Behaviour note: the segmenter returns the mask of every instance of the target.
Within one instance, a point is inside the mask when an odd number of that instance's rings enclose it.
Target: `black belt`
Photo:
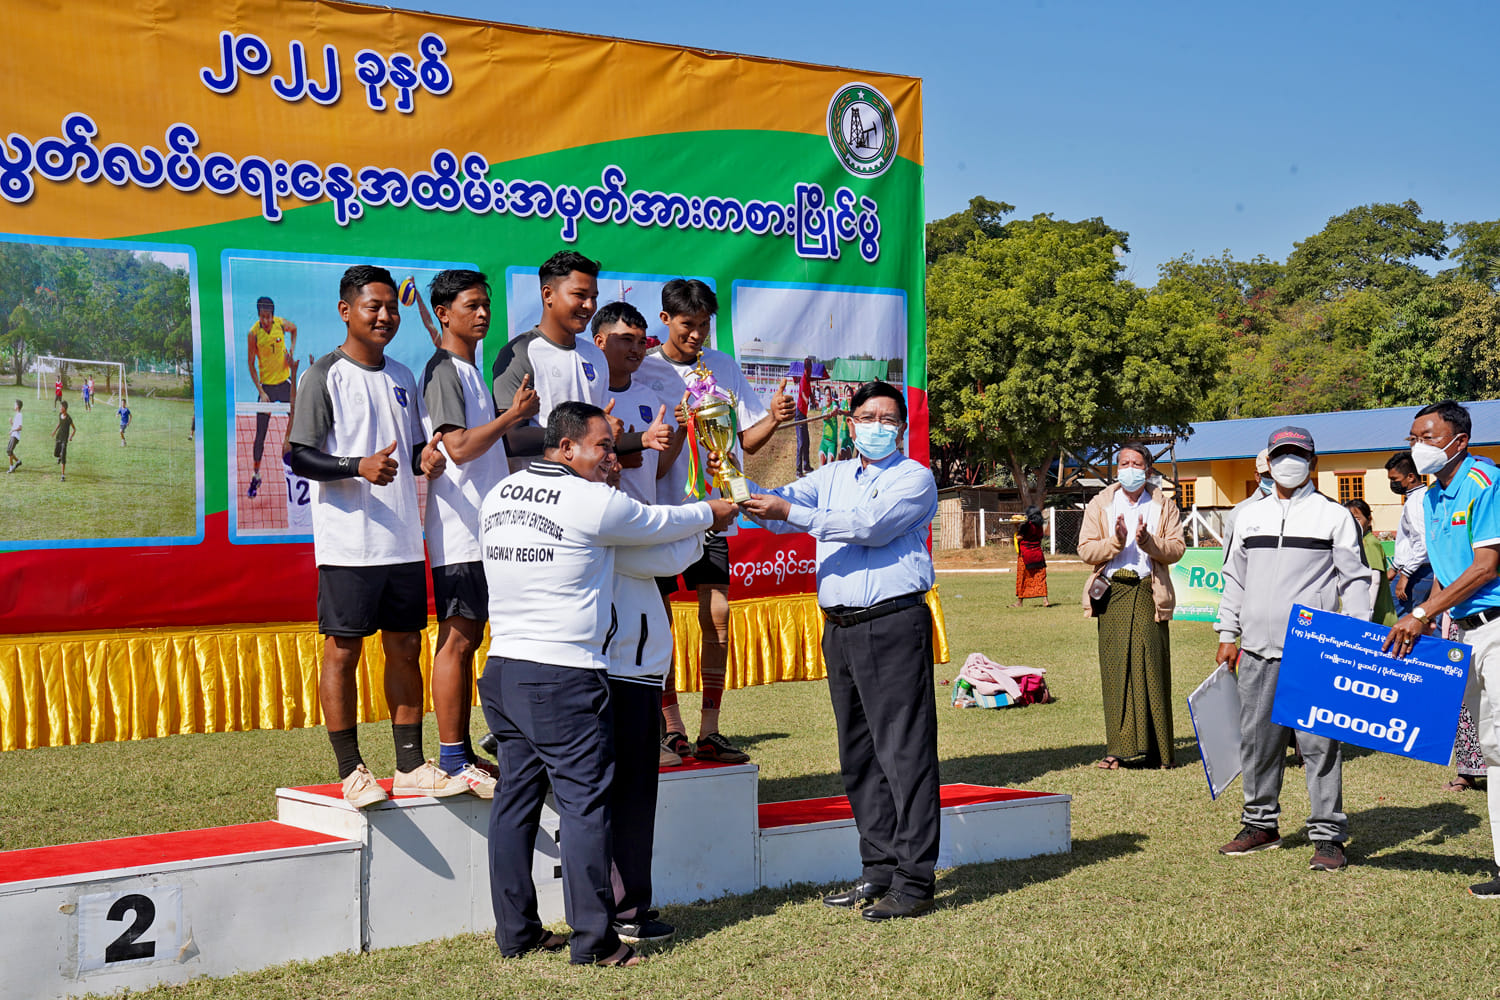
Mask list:
[[[924,603],[926,599],[926,592],[917,592],[897,597],[862,609],[854,609],[843,606],[821,609],[826,621],[837,626],[846,627],[884,617],[899,611]]]
[[[1456,624],[1466,630],[1476,629],[1492,621],[1500,619],[1500,607],[1492,607],[1462,618],[1456,619]]]

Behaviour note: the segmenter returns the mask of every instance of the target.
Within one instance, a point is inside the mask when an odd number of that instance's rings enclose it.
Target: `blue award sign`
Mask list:
[[[1446,766],[1450,760],[1470,662],[1470,646],[1426,636],[1418,640],[1411,654],[1404,658],[1380,651],[1389,628],[1337,613],[1293,605],[1271,714],[1274,723],[1364,747]]]

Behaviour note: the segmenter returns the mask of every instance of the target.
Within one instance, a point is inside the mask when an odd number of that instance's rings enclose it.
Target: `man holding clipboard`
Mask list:
[[[1417,473],[1437,478],[1423,499],[1424,529],[1435,582],[1431,595],[1395,625],[1381,648],[1397,655],[1406,655],[1442,612],[1449,611],[1462,632],[1461,641],[1471,646],[1471,666],[1465,697],[1487,763],[1500,766],[1500,735],[1496,728],[1496,710],[1500,695],[1500,581],[1496,580],[1500,557],[1500,494],[1495,490],[1496,468],[1477,462],[1468,450],[1471,421],[1467,410],[1448,400],[1422,408],[1416,415],[1409,440]],[[1497,862],[1500,858],[1500,780],[1489,783],[1489,810]],[[1472,896],[1500,900],[1499,876],[1469,888]]]
[[[1275,492],[1241,507],[1226,556],[1218,629],[1220,642],[1216,661],[1237,672],[1241,705],[1242,829],[1235,838],[1218,849],[1223,855],[1238,856],[1279,847],[1279,797],[1290,730],[1271,721],[1285,635],[1294,604],[1369,619],[1371,610],[1369,579],[1355,522],[1342,507],[1317,491],[1313,477],[1317,459],[1313,437],[1303,428],[1288,426],[1271,433],[1266,449]],[[1310,864],[1312,870],[1333,871],[1346,866],[1347,817],[1342,810],[1341,746],[1337,740],[1305,733],[1298,737],[1305,762],[1310,808],[1308,831],[1315,848]]]

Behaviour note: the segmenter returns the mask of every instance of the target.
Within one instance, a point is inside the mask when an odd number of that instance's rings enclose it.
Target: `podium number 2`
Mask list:
[[[140,937],[151,928],[156,916],[156,907],[151,898],[140,894],[128,894],[118,898],[107,912],[107,920],[117,922],[125,920],[127,913],[133,913],[134,919],[130,925],[106,947],[104,956],[105,964],[155,957],[155,941],[139,941]]]

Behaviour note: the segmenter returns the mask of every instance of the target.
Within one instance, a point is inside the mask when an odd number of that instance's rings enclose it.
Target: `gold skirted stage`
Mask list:
[[[210,627],[16,635],[0,637],[0,750],[136,739],[177,734],[299,728],[322,724],[316,688],[322,641],[313,622]],[[730,646],[726,686],[733,689],[781,681],[822,679],[826,674],[819,649],[823,623],[813,594],[731,601]],[[700,634],[696,604],[673,603],[677,690],[698,691]],[[360,721],[375,721],[389,717],[382,686],[383,654],[378,636],[366,641],[359,698]],[[936,661],[950,660],[940,599],[935,586],[927,599],[934,615]],[[436,637],[435,622],[424,631],[423,672],[427,674]]]

